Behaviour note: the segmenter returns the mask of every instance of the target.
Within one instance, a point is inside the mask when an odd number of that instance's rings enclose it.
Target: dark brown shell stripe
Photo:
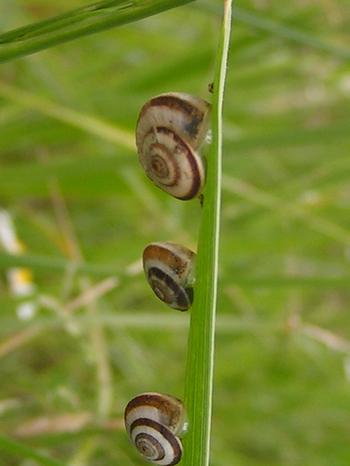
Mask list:
[[[149,257],[150,252],[152,252],[152,258],[168,265],[168,267],[180,276],[185,272],[188,267],[186,262],[183,257],[180,257],[173,252],[170,248],[158,246],[156,249],[152,243],[144,249],[143,256],[144,263]],[[191,251],[187,250],[187,255]],[[192,252],[191,257],[195,256]]]
[[[151,267],[148,272],[148,278],[151,283],[152,281],[152,277],[155,277],[162,282],[171,290],[172,290],[176,298],[176,303],[177,301],[179,307],[176,309],[183,310],[187,310],[191,303],[184,288],[178,285],[174,279],[165,272],[157,267]]]
[[[176,424],[181,416],[180,408],[177,413],[173,407],[171,400],[166,399],[165,397],[161,397],[157,394],[153,393],[148,394],[144,394],[136,397],[129,402],[125,409],[125,413],[124,417],[126,419],[131,410],[132,410],[145,405],[156,408],[166,414],[171,420],[171,424]],[[180,403],[180,400],[171,397]]]
[[[172,135],[177,145],[181,147],[186,154],[186,158],[190,165],[192,174],[192,184],[191,188],[185,195],[181,196],[173,196],[183,200],[188,200],[193,198],[199,191],[201,187],[201,174],[198,168],[196,159],[192,155],[193,151],[189,145],[184,141],[175,133],[171,130],[165,127],[157,127],[155,128],[151,128],[146,135],[145,138],[151,133],[155,131],[161,133],[168,135]],[[173,164],[175,171],[174,183],[163,184],[163,186],[174,186],[179,178],[180,168],[178,164]],[[161,179],[160,179],[158,184],[162,184]],[[172,154],[166,149],[168,153],[172,156]]]
[[[165,454],[163,447],[160,442],[151,435],[146,433],[140,433],[135,437],[134,442],[137,448],[143,456],[149,460],[156,461],[162,460],[164,458]],[[157,453],[157,456],[153,457],[152,455],[152,457],[146,454],[146,450],[140,448],[142,445],[142,441],[144,441],[153,446]]]
[[[167,128],[163,127],[157,127],[157,131],[169,135],[171,133],[177,145],[185,149],[187,159],[191,167],[192,177],[192,183],[191,190],[185,195],[178,198],[184,200],[188,200],[193,198],[199,191],[201,187],[201,174],[198,168],[197,164],[197,160],[192,156],[193,152],[189,145],[184,141],[175,133]]]
[[[162,181],[161,175],[156,169],[155,172],[158,179],[157,181],[163,185],[164,186],[173,186],[177,184],[179,178],[180,172],[180,168],[178,164],[175,160],[172,160],[172,164],[174,171],[174,173],[173,182],[169,183],[166,183]],[[163,146],[159,143],[156,143],[151,146],[154,148],[159,148],[161,152],[166,152],[170,159],[174,159],[173,155],[169,150],[168,148]],[[158,128],[154,129],[155,128],[151,128],[149,132],[146,134],[146,138],[150,133],[157,131],[158,131]],[[151,163],[151,168],[153,168],[152,164]],[[152,179],[151,177],[152,181],[155,181]]]
[[[175,173],[174,180],[174,181],[170,183],[166,183],[162,180],[169,175],[169,169],[167,165],[166,168],[166,172],[160,172],[160,170],[154,164],[154,159],[158,158],[162,160],[163,160],[161,156],[157,154],[158,149],[160,153],[166,152],[169,158],[171,155],[170,151],[159,143],[156,143],[151,146],[156,154],[154,154],[153,153],[152,160],[150,166],[153,172],[157,174],[157,178],[161,178],[163,186],[164,185],[169,186],[176,184],[176,179],[178,178],[179,172],[178,166],[174,163],[172,163],[173,168]],[[162,163],[162,169],[163,167],[164,163]]]
[[[145,247],[143,254],[143,265],[146,277],[152,289],[158,298],[173,308],[182,311],[188,310],[193,302],[193,285],[194,279],[193,272],[196,254],[192,251],[184,246],[170,242],[152,243]]]
[[[152,428],[157,431],[168,441],[171,446],[174,453],[174,460],[170,463],[168,463],[168,466],[174,465],[178,463],[182,455],[181,444],[177,437],[173,435],[169,429],[165,426],[161,424],[150,419],[144,418],[139,418],[133,422],[130,428],[130,433],[138,426],[146,426]],[[161,449],[163,453],[163,456],[158,457],[156,461],[160,461],[165,456],[163,447],[161,445]]]
[[[183,111],[187,114],[191,122],[185,129],[189,135],[195,138],[198,134],[200,125],[204,118],[204,113],[196,108],[192,103],[178,97],[174,95],[161,95],[151,99],[148,103],[145,104],[141,111],[139,118],[140,119],[143,115],[150,107],[157,106],[164,106],[179,112]]]

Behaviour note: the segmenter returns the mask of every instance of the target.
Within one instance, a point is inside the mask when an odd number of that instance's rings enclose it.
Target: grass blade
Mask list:
[[[0,272],[11,267],[27,267],[31,269],[35,272],[45,271],[56,272],[63,272],[70,268],[77,272],[87,274],[95,277],[116,276],[121,279],[124,277],[125,269],[120,266],[109,264],[98,264],[83,262],[78,263],[63,257],[29,255],[25,254],[19,255],[14,255],[0,252]],[[238,275],[234,278],[233,283],[238,286],[250,289],[259,288],[271,289],[276,288],[298,288],[302,289],[306,288],[337,289],[348,289],[350,279],[350,275],[328,275],[308,276],[304,275],[292,276],[282,275],[246,276]]]
[[[36,461],[38,465],[45,466],[65,466],[61,463],[48,457],[45,455],[23,444],[1,435],[0,436],[0,452],[3,451],[14,454],[16,457],[20,457],[26,460],[30,460],[31,459]]]
[[[235,17],[237,20],[261,30],[266,31],[270,33],[294,42],[314,48],[346,60],[350,60],[350,50],[325,41],[306,32],[299,30],[269,19],[257,15],[243,8],[237,8],[235,12]]]
[[[132,134],[126,130],[92,115],[80,112],[44,98],[37,95],[0,81],[0,96],[22,106],[39,112],[45,115],[94,135],[125,148],[127,150],[133,152],[135,149],[134,139]]]
[[[121,268],[111,264],[90,264],[83,262],[74,262],[63,257],[51,256],[42,256],[25,254],[21,255],[15,255],[3,252],[0,252],[0,270],[5,270],[11,267],[28,267],[36,271],[47,270],[53,272],[62,272],[70,268],[82,273],[95,275],[96,276],[102,276],[120,274],[121,272]]]
[[[221,190],[222,128],[222,110],[231,26],[232,8],[232,0],[225,0],[224,5],[223,25],[218,50],[218,56],[215,74],[212,119],[212,130],[213,136],[211,149],[207,164],[207,176],[197,258],[197,283],[195,289],[195,298],[191,316],[186,374],[185,404],[188,411],[189,425],[189,432],[186,438],[184,462],[186,466],[207,466],[209,462],[213,375],[214,339],[217,287],[217,279]]]
[[[253,11],[248,10],[240,7],[235,7],[234,16],[234,20],[248,25],[258,30],[261,30],[293,42],[316,49],[321,51],[338,57],[345,60],[350,60],[350,49],[336,45],[336,44],[322,40],[322,39],[307,32],[287,25],[282,22],[270,19],[257,14]],[[215,14],[220,15],[221,13],[219,6],[208,1],[195,5],[196,8],[208,11]]]
[[[58,16],[20,28],[16,29],[0,35],[0,63],[22,56],[26,55],[87,35],[138,20],[193,1],[194,0],[106,0],[75,9]]]

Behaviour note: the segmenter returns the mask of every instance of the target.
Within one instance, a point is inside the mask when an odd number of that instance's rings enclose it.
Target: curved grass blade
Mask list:
[[[22,56],[26,55],[87,35],[135,21],[190,2],[195,0],[105,0],[93,4],[69,11],[61,15],[16,29],[0,35],[0,63]]]
[[[201,226],[199,237],[196,271],[197,279],[194,304],[191,310],[191,316],[186,374],[185,399],[185,405],[188,412],[189,424],[189,432],[185,440],[185,448],[184,465],[189,466],[207,466],[209,462],[212,401],[214,345],[214,339],[217,289],[219,234],[221,191],[222,127],[222,111],[225,81],[231,30],[232,0],[225,0],[224,5],[224,13],[222,30],[218,48],[217,63],[215,73],[212,118],[212,144],[207,163],[207,175]]]

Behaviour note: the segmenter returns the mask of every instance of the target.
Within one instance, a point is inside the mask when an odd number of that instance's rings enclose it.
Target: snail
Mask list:
[[[203,99],[186,94],[173,92],[159,95],[150,99],[142,108],[138,120],[136,130],[136,143],[140,162],[149,178],[160,188],[178,199],[187,200],[198,196],[203,189],[205,177],[204,161],[197,151],[205,140],[208,132],[210,121],[210,104]]]
[[[143,255],[143,266],[147,279],[156,296],[171,307],[183,311],[189,309],[192,303],[193,299],[194,267],[195,257],[195,253],[183,246],[169,242],[157,242],[149,244],[144,250]]]
[[[132,442],[140,453],[146,460],[159,465],[168,466],[177,464],[181,460],[182,452],[182,445],[179,437],[183,435],[187,429],[186,416],[182,402],[176,398],[171,396],[153,392],[147,392],[139,395],[132,399],[126,406],[124,416],[126,430]]]

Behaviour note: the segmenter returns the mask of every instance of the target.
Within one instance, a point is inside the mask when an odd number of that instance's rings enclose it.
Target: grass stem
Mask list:
[[[104,0],[77,9],[71,10],[61,15],[16,29],[0,35],[0,63],[23,56],[87,35],[132,22],[193,1],[194,0]]]
[[[221,194],[222,136],[222,112],[226,72],[230,38],[232,10],[232,1],[226,0],[224,4],[223,26],[219,42],[216,68],[215,72],[212,117],[212,144],[207,163],[207,175],[201,226],[199,237],[196,272],[197,278],[194,303],[191,311],[185,393],[185,405],[188,411],[189,427],[189,432],[185,440],[185,451],[184,462],[186,466],[207,466],[209,462],[213,380],[214,340],[217,288],[220,214]]]

